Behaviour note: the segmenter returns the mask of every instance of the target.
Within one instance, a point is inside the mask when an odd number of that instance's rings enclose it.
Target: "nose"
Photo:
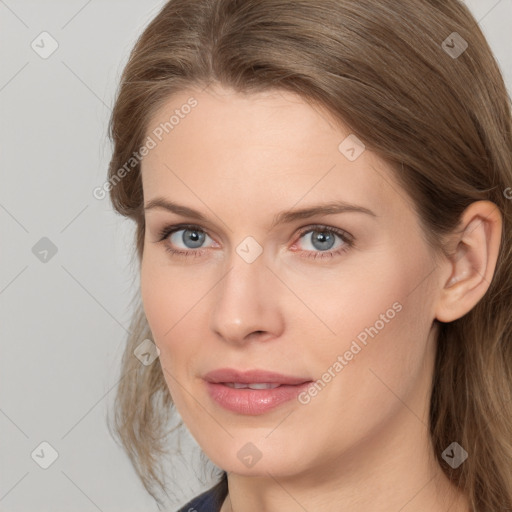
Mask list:
[[[229,269],[216,288],[215,303],[211,316],[210,327],[216,335],[225,341],[234,344],[242,344],[254,339],[262,340],[277,337],[282,333],[284,323],[283,318],[283,311],[279,303],[279,281],[267,267],[262,254],[254,262],[248,263],[235,252],[233,252]]]

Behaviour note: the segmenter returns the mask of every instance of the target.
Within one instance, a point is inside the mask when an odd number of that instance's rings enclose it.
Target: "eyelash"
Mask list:
[[[355,245],[353,237],[346,232],[340,229],[323,225],[313,225],[302,229],[299,233],[298,239],[302,238],[305,234],[315,231],[323,233],[334,233],[344,242],[344,246],[332,251],[298,251],[298,252],[307,254],[300,257],[317,259],[318,258],[331,258],[346,252]],[[207,249],[199,249],[186,251],[172,248],[165,242],[169,236],[178,231],[185,230],[198,231],[207,234],[199,225],[186,224],[165,226],[159,233],[159,237],[156,243],[164,243],[165,250],[173,255],[187,257],[193,255],[193,257],[201,257]]]

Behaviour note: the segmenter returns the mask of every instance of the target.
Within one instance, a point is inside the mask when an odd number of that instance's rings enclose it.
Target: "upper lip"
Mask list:
[[[244,371],[228,368],[212,370],[203,376],[204,380],[214,383],[241,383],[245,384],[256,383],[275,383],[287,385],[296,385],[311,381],[311,379],[301,377],[285,375],[271,371],[255,369]]]

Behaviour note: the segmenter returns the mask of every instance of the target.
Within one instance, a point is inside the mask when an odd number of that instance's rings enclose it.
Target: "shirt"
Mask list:
[[[224,472],[222,478],[215,486],[208,490],[197,496],[182,507],[176,512],[219,512],[224,501],[228,493],[227,474],[228,473]]]

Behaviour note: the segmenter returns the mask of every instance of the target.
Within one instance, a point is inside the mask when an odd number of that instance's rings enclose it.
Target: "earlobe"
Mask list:
[[[445,262],[449,276],[443,284],[436,310],[436,319],[442,322],[451,322],[463,316],[477,304],[489,288],[495,269],[499,252],[502,229],[502,217],[497,206],[489,201],[478,201],[473,203],[463,212],[457,233],[451,238],[455,248]]]

